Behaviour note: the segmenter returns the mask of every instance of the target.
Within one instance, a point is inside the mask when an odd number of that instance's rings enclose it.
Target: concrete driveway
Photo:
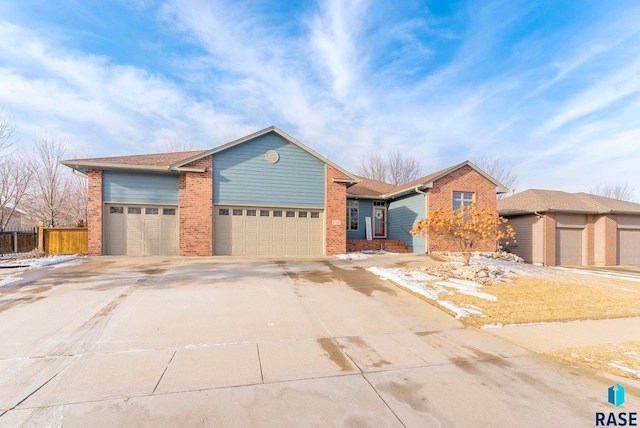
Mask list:
[[[359,262],[332,260],[247,260],[232,258],[95,258],[77,267],[49,270],[33,283],[0,291],[0,426],[420,426],[594,426],[596,412],[640,411],[640,383],[551,361],[486,332],[470,328],[418,298],[364,271],[365,265],[403,265],[423,263],[428,259],[414,256],[381,256]],[[607,389],[616,382],[626,385],[627,402],[618,409],[607,403]]]

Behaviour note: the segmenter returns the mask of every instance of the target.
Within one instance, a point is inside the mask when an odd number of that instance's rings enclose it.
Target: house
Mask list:
[[[416,253],[446,248],[443,243],[413,237],[408,233],[417,219],[424,217],[431,207],[448,207],[475,202],[481,207],[496,208],[496,191],[507,191],[500,184],[468,161],[403,186],[395,186],[355,176],[275,127],[270,127],[211,150],[160,154],[69,160],[61,163],[89,176],[88,226],[90,255],[142,255],[153,254],[195,256],[226,255],[329,255],[343,253],[349,248],[394,240]],[[366,217],[373,218],[372,241],[366,241]]]
[[[457,208],[475,203],[478,209],[496,210],[496,193],[505,193],[509,190],[468,160],[408,183],[398,186],[360,177],[360,182],[347,189],[347,247],[349,251],[368,249],[380,249],[382,244],[376,240],[385,239],[403,242],[412,253],[428,253],[432,251],[448,251],[455,250],[449,242],[423,237],[414,237],[409,233],[418,219],[424,218],[429,210]],[[372,218],[372,240],[366,240],[366,217]],[[495,251],[495,243],[486,243],[480,250]]]
[[[604,266],[640,264],[640,204],[583,193],[569,193],[558,191],[531,189],[498,201],[498,210],[501,215],[509,220],[508,224],[516,231],[516,243],[508,248],[527,262],[546,266],[569,265]]]
[[[0,213],[0,227],[6,223],[4,230],[9,231],[28,229],[36,227],[36,226],[29,218],[25,212],[18,208],[14,209],[10,207],[4,207]]]

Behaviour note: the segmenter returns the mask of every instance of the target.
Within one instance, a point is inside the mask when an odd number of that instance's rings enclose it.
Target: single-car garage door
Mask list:
[[[556,228],[556,265],[583,265],[583,260],[582,256],[583,252],[583,246],[582,241],[583,229],[575,228]]]
[[[618,229],[617,234],[617,244],[618,264],[623,265],[640,265],[640,229]]]
[[[110,255],[178,255],[178,219],[177,206],[159,206],[110,204],[105,207],[105,254]]]
[[[323,255],[323,210],[279,208],[215,206],[214,255]]]

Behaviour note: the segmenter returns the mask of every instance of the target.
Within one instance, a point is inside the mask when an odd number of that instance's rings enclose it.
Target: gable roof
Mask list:
[[[176,164],[176,167],[180,167],[187,164],[210,155],[217,153],[244,143],[261,136],[272,132],[280,136],[291,143],[299,147],[310,154],[341,173],[344,176],[340,178],[334,178],[334,181],[340,181],[348,183],[356,183],[360,181],[357,177],[321,155],[273,125],[269,127],[244,137],[230,142],[218,147],[193,156]]]
[[[181,164],[185,159],[189,159],[205,152],[201,150],[197,151],[191,151],[141,155],[136,155],[111,157],[65,160],[60,163],[73,169],[86,174],[89,169],[132,169],[150,171],[168,172],[172,170],[176,170],[176,164]]]
[[[508,189],[492,177],[468,160],[463,162],[441,170],[407,183],[398,186],[370,179],[359,178],[367,181],[353,186],[348,191],[349,195],[360,197],[373,197],[384,198],[397,197],[418,190],[432,188],[435,181],[465,166],[468,166],[496,186],[496,193],[507,193]]]
[[[183,171],[201,171],[201,169],[185,167],[190,163],[249,141],[253,139],[271,132],[276,133],[286,140],[304,150],[310,154],[341,173],[342,177],[335,177],[333,181],[351,184],[359,182],[358,178],[274,126],[272,126],[210,150],[191,151],[157,154],[137,155],[87,159],[66,160],[60,163],[85,174],[90,169],[129,169],[160,172]]]
[[[549,212],[559,212],[589,214],[640,214],[640,204],[586,193],[569,193],[561,191],[530,189],[498,201],[498,212],[502,215],[516,215]]]

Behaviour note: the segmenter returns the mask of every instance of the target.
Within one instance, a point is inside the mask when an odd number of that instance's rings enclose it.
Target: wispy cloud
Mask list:
[[[141,49],[137,52],[104,51],[68,41],[78,33],[61,25],[33,25],[19,20],[0,23],[0,104],[17,119],[23,136],[44,133],[61,136],[102,156],[159,150],[167,140],[184,139],[202,147],[212,147],[274,124],[348,169],[356,170],[362,153],[400,149],[423,159],[430,171],[467,159],[497,156],[518,167],[522,186],[587,190],[598,178],[593,171],[640,182],[635,148],[640,124],[640,7],[630,1],[612,8],[590,2],[591,9],[567,2],[553,14],[540,5],[522,2],[409,3],[402,6],[375,0],[302,2],[285,7],[271,2],[146,0],[135,3],[121,2],[122,20],[131,12],[153,34],[127,44]],[[102,15],[85,10],[93,24]],[[12,3],[11,11],[21,10],[19,3]]]

